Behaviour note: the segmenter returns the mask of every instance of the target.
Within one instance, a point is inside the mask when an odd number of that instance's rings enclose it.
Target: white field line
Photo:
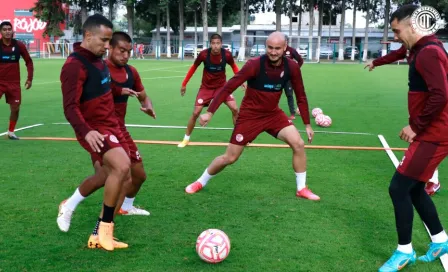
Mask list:
[[[180,76],[174,76],[162,77],[158,77],[144,78],[140,78],[146,80],[158,79],[162,79],[175,78],[183,78],[186,76],[184,75]]]
[[[130,124],[126,124],[127,127],[148,128],[155,128],[176,129],[186,129],[186,126],[175,126],[155,125],[148,125]],[[336,134],[357,135],[375,135],[371,133],[355,132],[347,132],[327,131],[315,131],[313,132],[319,133]],[[215,130],[232,130],[235,128],[217,127],[204,127],[198,126],[194,128],[196,129]],[[55,125],[67,125],[70,123],[52,123]]]
[[[140,72],[155,71],[160,71],[172,69],[172,68],[187,67],[192,66],[190,65],[176,65],[178,66],[173,66],[161,68],[148,69],[142,70],[137,70]]]
[[[393,152],[389,149],[390,147],[387,142],[383,135],[378,135],[378,137],[386,151],[387,154],[396,168],[398,167],[399,163],[398,159],[397,158]],[[448,271],[448,254],[445,254],[439,258],[445,271]],[[422,222],[425,227],[427,231],[429,236],[431,236],[430,233],[430,232],[426,225]]]
[[[28,129],[39,126],[41,126],[44,124],[34,124],[36,125],[32,125],[24,127],[22,127],[14,130],[16,131],[14,132],[19,131],[23,130]],[[1,133],[0,136],[6,135],[8,132],[3,132],[5,133]]]

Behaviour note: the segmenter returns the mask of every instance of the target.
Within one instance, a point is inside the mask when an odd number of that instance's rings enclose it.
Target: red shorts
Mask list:
[[[125,129],[123,130],[122,128],[122,132],[124,136],[126,143],[129,149],[130,153],[131,164],[140,163],[142,162],[142,159],[137,147],[134,141],[127,130]]]
[[[4,93],[5,94],[6,102],[7,103],[11,105],[20,105],[21,103],[21,88],[20,83],[9,83],[0,82],[0,100]]]
[[[410,144],[408,149],[405,153],[399,166],[396,170],[403,175],[423,182],[427,182],[433,175],[435,171],[444,158],[448,156],[448,142],[442,143],[435,143],[420,141],[415,141]]]
[[[230,143],[237,145],[244,145],[255,140],[257,136],[263,132],[266,132],[276,138],[278,134],[283,128],[293,125],[292,121],[288,118],[284,112],[281,110],[270,115],[257,119],[242,119],[238,118],[230,140]]]
[[[124,137],[122,132],[117,128],[96,128],[96,131],[104,135],[108,135],[104,138],[103,145],[104,145],[101,149],[100,153],[93,151],[90,146],[85,139],[78,139],[78,141],[83,148],[90,153],[92,162],[94,164],[98,161],[102,166],[103,162],[102,159],[105,153],[111,149],[120,147],[124,149],[129,156],[129,148]]]
[[[195,101],[195,106],[201,106],[205,107],[209,106],[210,103],[217,93],[219,89],[206,89],[200,88]],[[227,102],[231,101],[235,101],[234,97],[231,93],[226,99],[225,101]]]

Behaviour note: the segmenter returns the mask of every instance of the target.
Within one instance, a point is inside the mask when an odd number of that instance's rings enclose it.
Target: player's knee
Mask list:
[[[20,105],[11,105],[10,109],[11,107],[11,112],[19,112],[20,108]]]
[[[229,165],[234,163],[238,160],[239,156],[229,154],[225,154],[227,155],[224,155],[224,160],[226,165]]]
[[[146,181],[147,177],[146,172],[144,171],[139,172],[136,176],[135,174],[133,177],[133,180],[135,180],[135,182],[141,185],[142,184]]]
[[[303,138],[302,140],[301,138],[297,140],[292,143],[291,142],[291,146],[294,152],[302,152],[304,149],[305,144],[303,140]]]
[[[232,113],[232,115],[237,116],[238,114],[238,109],[236,108],[230,108],[230,109]]]
[[[200,115],[200,112],[198,112],[194,111],[192,115],[192,116],[194,119],[198,119]]]

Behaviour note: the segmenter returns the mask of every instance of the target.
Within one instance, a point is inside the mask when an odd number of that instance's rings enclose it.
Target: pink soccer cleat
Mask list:
[[[315,194],[307,187],[306,187],[299,191],[297,191],[296,196],[299,197],[307,199],[316,201],[320,200],[320,197]]]
[[[191,194],[195,193],[199,191],[203,188],[202,184],[198,181],[197,181],[193,183],[192,183],[185,188],[185,192],[189,194]]]

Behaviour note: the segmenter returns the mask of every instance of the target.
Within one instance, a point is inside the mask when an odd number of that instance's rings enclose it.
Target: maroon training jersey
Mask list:
[[[115,108],[115,113],[119,124],[121,129],[125,128],[125,119],[127,108],[127,99],[130,96],[122,96],[121,93],[123,87],[127,87],[137,92],[140,92],[144,90],[139,74],[133,66],[127,65],[131,73],[132,81],[132,86],[119,86],[114,82],[121,83],[120,85],[126,85],[126,81],[127,82],[131,81],[125,67],[116,66],[108,60],[106,62],[110,72],[112,80],[112,91],[114,96]],[[119,99],[123,98],[125,99]]]
[[[209,72],[204,67],[201,86],[200,88],[209,89],[216,89],[222,87],[226,82],[226,75],[225,70],[218,72]],[[201,51],[197,57],[193,65],[198,68],[203,62],[205,66],[209,49],[204,49],[206,50]],[[222,63],[223,58],[222,54],[214,55],[210,53],[210,62],[215,65],[218,65]],[[235,64],[234,60],[230,52],[226,50],[222,51],[226,53],[224,57],[227,65],[234,66]]]
[[[2,52],[9,53],[9,54],[14,53],[17,49],[19,52],[21,57],[24,59],[28,73],[27,80],[32,81],[33,79],[33,73],[34,69],[32,60],[25,45],[21,42],[16,40],[14,43],[12,42],[8,45],[4,44],[2,39],[0,39],[0,44]],[[6,63],[2,63],[0,60],[0,82],[20,83],[20,62]]]
[[[443,45],[434,35],[421,38],[413,47],[410,51],[409,58],[409,88],[408,99],[409,123],[412,129],[417,135],[415,139],[418,140],[432,142],[448,142],[448,79],[447,81],[448,61],[447,54],[443,47]]]
[[[283,55],[284,56],[286,57],[294,60],[297,61],[297,62],[300,68],[303,65],[304,61],[303,59],[297,51],[297,50],[293,48],[288,45]]]
[[[78,54],[93,66],[88,69],[81,60],[71,55],[67,59],[62,68],[60,78],[63,97],[63,105],[66,118],[72,126],[78,138],[84,139],[87,133],[98,128],[118,128],[118,122],[114,110],[114,105],[113,96],[109,86],[108,90],[99,89],[89,89],[85,88],[89,82],[89,78],[95,78],[89,73],[89,69],[97,69],[98,74],[102,71],[106,71],[109,77],[109,79],[99,78],[100,82],[93,82],[101,87],[105,84],[110,84],[110,75],[106,65],[102,58],[95,55],[90,51],[80,46],[81,43],[74,43],[74,52]],[[97,75],[94,80],[97,81]]]
[[[279,81],[284,75],[284,67],[283,63],[278,66],[273,66],[267,57],[265,63],[264,62],[266,75],[260,75],[260,57],[249,59],[240,71],[231,78],[219,92],[208,108],[209,112],[214,113],[230,94],[245,82],[252,79],[256,79],[261,76],[266,76],[275,81]],[[278,105],[282,92],[268,92],[259,90],[248,86],[239,111],[239,118],[255,119],[270,115],[274,112],[281,110]],[[302,119],[305,124],[310,124],[310,119],[307,99],[300,70],[297,63],[293,60],[284,58],[288,63],[290,78],[293,89],[297,98],[297,104],[300,110]]]
[[[407,50],[405,46],[403,45],[397,50],[390,51],[387,55],[378,58],[373,61],[373,65],[376,66],[380,66],[391,63],[407,58]]]

